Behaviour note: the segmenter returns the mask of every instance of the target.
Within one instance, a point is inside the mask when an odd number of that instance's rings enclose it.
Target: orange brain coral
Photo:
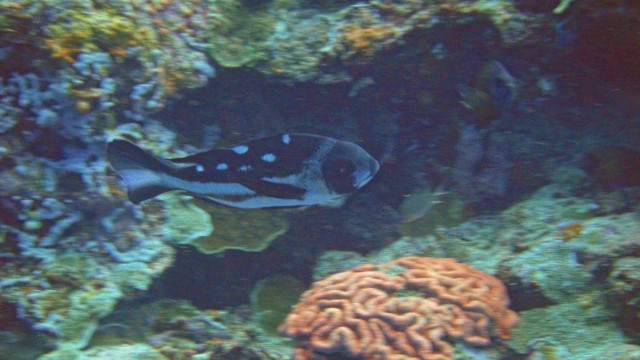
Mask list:
[[[449,341],[461,340],[473,345],[489,345],[492,335],[507,339],[511,328],[518,319],[517,314],[507,308],[509,303],[505,287],[500,280],[488,274],[450,259],[419,257],[405,257],[383,264],[367,264],[339,273],[331,275],[317,282],[303,294],[300,302],[288,316],[280,330],[285,334],[298,340],[296,351],[296,360],[323,359],[333,354],[356,359],[396,359],[449,360],[453,358],[453,347]]]

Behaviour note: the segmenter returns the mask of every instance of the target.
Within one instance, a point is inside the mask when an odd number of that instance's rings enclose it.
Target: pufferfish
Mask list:
[[[117,139],[107,143],[107,159],[122,178],[130,201],[137,203],[150,199],[170,190],[181,190],[193,196],[210,200],[230,207],[249,208],[295,207],[317,205],[338,206],[351,193],[367,184],[379,170],[379,163],[361,147],[353,143],[317,135],[305,134],[280,134],[225,148],[215,149],[180,158],[168,159],[160,158],[125,140]]]

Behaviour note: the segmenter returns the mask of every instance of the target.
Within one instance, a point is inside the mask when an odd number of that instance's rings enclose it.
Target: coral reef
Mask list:
[[[276,20],[274,14],[290,5],[289,1],[271,1],[268,6],[248,6],[245,2],[238,0],[224,0],[210,3],[210,12],[215,15],[208,39],[210,46],[210,55],[221,65],[227,67],[237,67],[254,64],[259,61],[268,59],[268,50],[265,41],[275,32]]]
[[[121,354],[127,358],[136,354],[147,354],[148,358],[177,360],[192,359],[287,359],[292,351],[279,341],[263,334],[260,329],[246,324],[254,324],[251,319],[253,315],[248,308],[238,308],[234,312],[213,310],[199,310],[188,302],[165,299],[145,304],[131,303],[120,307],[111,315],[103,319],[88,348],[81,350],[68,350],[64,353],[58,352],[46,355],[47,360],[57,359],[57,353],[68,358],[88,359],[109,354]],[[123,355],[131,351],[129,356]]]
[[[34,73],[18,74],[20,73],[12,73],[10,77],[6,79],[0,78],[0,94],[2,98],[0,102],[0,119],[2,119],[2,124],[0,127],[0,134],[8,133],[12,128],[18,124],[19,119],[23,119],[37,126],[44,128],[54,128],[59,125],[62,119],[56,108],[63,107],[59,99],[65,95],[65,90],[62,84],[53,83]]]
[[[605,348],[604,350],[596,354],[589,358],[589,360],[593,360],[600,359],[604,358],[614,360],[636,360],[640,359],[640,346],[629,344],[615,344]]]
[[[517,314],[507,308],[509,302],[504,285],[497,279],[485,273],[450,259],[415,257],[404,257],[385,264],[367,264],[325,278],[315,283],[312,288],[303,294],[301,301],[287,318],[280,331],[297,340],[296,359],[313,359],[322,354],[333,354],[340,353],[351,358],[453,359],[453,349],[451,342],[460,340],[472,345],[489,345],[493,337],[508,338],[511,329],[518,319]]]
[[[211,57],[224,66],[234,67],[244,65],[252,66],[264,73],[286,81],[313,81],[321,83],[330,83],[354,79],[351,73],[353,68],[368,65],[374,60],[376,55],[391,48],[401,47],[403,37],[414,32],[432,29],[439,24],[442,17],[453,23],[465,24],[472,18],[488,18],[499,31],[504,42],[514,46],[528,40],[534,28],[548,26],[551,15],[521,13],[509,1],[483,1],[463,2],[439,1],[426,3],[389,1],[379,1],[368,3],[326,5],[280,1],[267,2],[256,5],[236,0],[226,0],[210,4],[209,13],[213,19],[208,38]]]
[[[474,218],[456,226],[431,230],[431,234],[420,237],[404,237],[377,252],[364,256],[347,252],[328,252],[318,259],[315,269],[315,279],[348,267],[369,263],[384,263],[405,255],[452,257],[490,273],[496,274],[507,283],[513,308],[518,310],[521,317],[509,342],[518,352],[526,352],[532,342],[541,342],[537,354],[552,353],[559,358],[590,359],[614,343],[619,345],[628,340],[623,333],[633,340],[637,335],[637,290],[637,257],[640,222],[637,212],[631,211],[620,214],[606,212],[592,199],[581,195],[584,178],[578,171],[572,181],[565,177],[561,182],[541,188],[528,199],[518,203],[496,216]],[[560,323],[561,319],[573,319],[565,324]],[[586,328],[592,336],[582,335]]]
[[[11,250],[9,262],[0,267],[2,300],[16,304],[19,317],[30,322],[35,330],[46,332],[52,336],[60,350],[85,347],[97,327],[99,319],[109,314],[120,299],[132,296],[149,288],[152,279],[172,263],[174,250],[161,241],[144,238],[144,231],[153,232],[153,228],[132,228],[136,221],[126,223],[122,220],[124,216],[132,216],[125,209],[117,209],[106,213],[101,225],[95,225],[96,219],[88,218],[88,212],[73,212],[61,203],[53,202],[48,198],[23,210],[18,226],[3,224],[0,228],[3,240],[0,245],[4,249]],[[13,205],[5,200],[2,205],[6,208]],[[47,231],[45,236],[36,236],[40,231]],[[74,206],[88,206],[75,201]],[[29,203],[25,198],[24,204]]]
[[[214,229],[214,225],[212,224],[211,217],[208,213],[193,203],[192,197],[175,192],[171,192],[159,196],[158,199],[162,201],[164,208],[164,215],[166,219],[165,225],[168,238],[179,244],[188,244],[197,239],[203,237],[210,236]]]
[[[274,240],[287,231],[289,225],[286,211],[270,210],[259,211],[227,208],[209,202],[173,192],[161,195],[159,199],[163,204],[164,212],[166,238],[174,244],[190,244],[206,255],[222,252],[228,249],[234,249],[246,251],[261,251],[268,247]]]
[[[638,173],[640,8],[632,1],[437,0],[433,1],[186,0],[0,1],[0,358],[23,359],[283,359],[292,357],[291,341],[274,333],[303,284],[319,279],[285,323],[284,332],[298,341],[298,358],[453,358],[517,358],[618,359],[638,357],[640,282],[639,275],[640,195]],[[378,178],[339,209],[311,209],[304,211],[237,211],[208,204],[176,193],[137,206],[130,204],[104,158],[104,143],[114,137],[129,139],[167,159],[279,131],[311,132],[343,138],[370,148],[383,165]],[[180,260],[172,296],[191,299],[197,306],[226,310],[201,310],[183,301],[158,301],[177,252]],[[505,288],[520,319],[509,340],[495,347],[477,347],[508,336],[516,316],[506,308]],[[407,255],[457,259],[420,261]]]
[[[142,344],[121,344],[123,345],[103,346],[94,347],[87,351],[81,353],[77,351],[64,351],[46,354],[38,359],[43,360],[63,360],[68,359],[87,360],[92,359],[99,360],[120,359],[143,360],[167,360],[169,359],[148,345]]]
[[[214,72],[203,56],[207,54],[223,67],[251,66],[272,77],[286,81],[312,81],[330,83],[354,79],[354,69],[370,64],[377,55],[389,49],[402,48],[405,38],[415,33],[433,30],[445,22],[462,27],[473,21],[487,21],[499,35],[499,39],[505,46],[516,47],[538,40],[538,33],[554,31],[554,10],[535,12],[506,0],[407,2],[390,0],[361,3],[336,3],[332,5],[290,1],[273,1],[256,4],[239,0],[209,1],[159,1],[137,0],[130,3],[106,1],[99,4],[50,1],[40,4],[24,0],[2,6],[4,11],[0,23],[8,30],[2,33],[3,40],[16,46],[9,49],[9,58],[19,59],[18,49],[28,43],[37,44],[29,49],[33,53],[46,51],[54,62],[74,63],[83,54],[106,52],[114,61],[117,73],[121,75],[131,74],[125,88],[116,92],[129,94],[133,86],[147,84],[156,88],[156,98],[143,110],[152,112],[162,107],[167,98],[179,90],[203,85]],[[567,9],[565,5],[559,6],[560,12],[568,12],[589,18],[588,12],[594,5],[587,1]],[[88,105],[81,102],[80,109]]]
[[[144,1],[127,4],[123,2],[109,2],[103,3],[51,1],[40,3],[29,1],[18,1],[9,6],[4,4],[0,22],[6,30],[1,35],[8,45],[4,63],[10,67],[19,65],[32,71],[38,71],[40,76],[47,74],[50,82],[55,84],[69,100],[75,103],[74,108],[80,114],[96,112],[105,116],[113,116],[113,112],[123,112],[133,119],[141,120],[144,115],[160,110],[166,105],[166,101],[179,90],[203,86],[216,74],[204,55],[205,46],[197,47],[206,15],[205,7],[190,3],[168,2],[163,5]],[[41,53],[49,54],[49,58],[44,69],[33,62],[22,59],[25,53],[33,54],[37,58],[46,58]]]
[[[149,288],[151,280],[171,265],[175,251],[164,239],[163,228],[154,219],[157,214],[152,208],[141,209],[122,203],[113,179],[108,176],[101,146],[93,145],[91,136],[83,137],[87,144],[81,145],[72,133],[66,133],[75,140],[69,140],[46,131],[39,133],[41,125],[33,124],[30,117],[19,117],[18,129],[10,129],[11,136],[0,137],[0,144],[11,152],[7,160],[12,164],[0,173],[3,185],[0,201],[0,250],[3,260],[0,266],[0,283],[1,301],[14,304],[17,317],[49,340],[50,346],[57,347],[57,354],[85,347],[96,330],[99,320],[111,313],[120,300],[134,297]],[[29,114],[40,105],[34,102],[21,102],[21,96],[5,98],[23,106],[24,114]],[[54,128],[73,125],[64,116]],[[144,124],[149,131],[147,137],[154,137],[153,124]],[[55,98],[45,101],[41,97],[43,108],[55,102]],[[30,141],[26,132],[39,135]],[[28,91],[18,91],[27,98]],[[78,131],[92,131],[81,126]],[[25,77],[34,82],[37,77]],[[122,126],[119,131],[126,132]]]
[[[618,309],[618,316],[624,330],[628,332],[633,338],[640,338],[640,258],[636,257],[623,257],[613,262],[613,268],[608,278],[609,293],[608,297]]]
[[[512,338],[509,342],[510,346],[523,351],[534,341],[539,342],[537,353],[541,355],[543,359],[554,358],[588,359],[595,353],[602,351],[615,343],[619,344],[625,341],[622,334],[616,326],[608,320],[612,314],[602,303],[583,303],[582,304],[570,303],[529,310],[520,313],[521,317],[520,321],[513,331]]]

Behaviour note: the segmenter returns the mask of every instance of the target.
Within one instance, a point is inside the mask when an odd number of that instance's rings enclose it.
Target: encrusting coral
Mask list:
[[[286,319],[280,330],[285,334],[298,340],[295,358],[299,360],[323,358],[323,354],[341,354],[353,359],[398,359],[445,360],[454,359],[452,341],[460,340],[472,345],[489,345],[493,336],[508,338],[512,327],[518,320],[517,314],[507,308],[509,302],[505,287],[500,280],[486,273],[448,258],[405,257],[383,264],[367,264],[329,276],[315,283],[312,288],[302,295],[302,300]]]

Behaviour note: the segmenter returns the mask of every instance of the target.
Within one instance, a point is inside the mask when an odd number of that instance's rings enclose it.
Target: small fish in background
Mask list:
[[[608,189],[627,186],[640,186],[640,150],[626,146],[602,146],[592,150],[583,156],[582,161],[582,167],[598,186]]]
[[[424,188],[418,188],[411,192],[402,202],[399,209],[402,216],[402,222],[414,222],[426,216],[434,207],[442,202],[441,198],[448,193],[440,184],[434,188],[428,186]]]
[[[461,103],[467,108],[472,111],[479,126],[484,126],[503,115],[504,110],[508,109],[516,95],[516,80],[500,62],[494,60],[485,64],[477,76],[473,86],[464,85],[460,85],[458,90],[462,99]]]
[[[380,168],[378,162],[362,148],[356,144],[327,137],[307,134],[282,134],[256,140],[226,148],[215,149],[177,159],[163,159],[152,155],[128,141],[117,139],[107,143],[107,157],[112,167],[117,171],[124,181],[129,199],[135,203],[147,200],[167,191],[182,190],[194,196],[211,200],[231,207],[250,208],[291,207],[318,205],[336,206],[341,204],[349,194],[360,188],[370,181]]]

